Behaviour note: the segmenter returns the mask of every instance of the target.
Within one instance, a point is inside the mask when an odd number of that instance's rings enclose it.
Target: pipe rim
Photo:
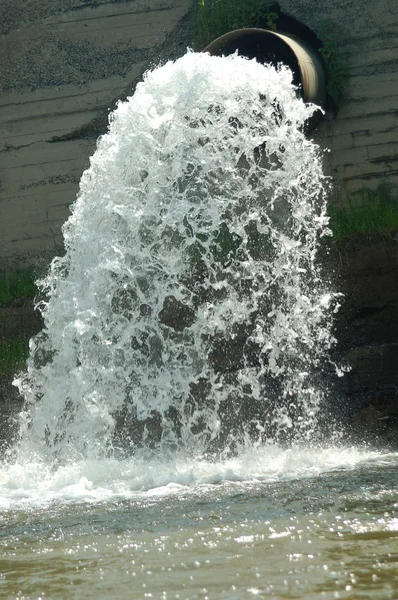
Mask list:
[[[301,94],[304,102],[315,104],[324,109],[326,105],[326,81],[323,66],[320,58],[313,49],[304,42],[287,34],[259,28],[242,28],[226,33],[212,41],[203,51],[208,52],[212,55],[226,56],[236,51],[245,57],[245,54],[239,52],[239,41],[247,40],[256,38],[264,41],[264,48],[267,43],[270,45],[270,40],[277,40],[283,44],[285,49],[290,55],[290,60],[288,65],[292,71],[297,83],[301,86]],[[223,53],[223,48],[230,47],[227,53]],[[269,62],[278,64],[283,61],[275,61],[269,60]],[[235,41],[236,46],[235,50],[230,50]],[[263,63],[268,62],[267,60],[259,60]],[[249,58],[258,58],[255,56],[249,56]]]

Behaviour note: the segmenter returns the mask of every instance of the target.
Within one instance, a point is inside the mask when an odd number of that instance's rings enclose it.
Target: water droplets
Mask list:
[[[148,446],[165,453],[183,449],[192,454],[237,447],[249,438],[287,440],[313,432],[322,397],[321,366],[332,340],[327,312],[333,301],[323,286],[315,259],[318,240],[327,231],[324,179],[318,147],[304,136],[303,126],[314,110],[298,100],[289,69],[266,66],[235,56],[223,58],[191,53],[148,74],[132,97],[118,105],[81,181],[79,195],[64,229],[66,256],[55,259],[42,286],[49,296],[42,308],[45,330],[32,341],[27,374],[18,380],[27,408],[20,452],[34,450],[54,456],[104,456],[116,450],[129,453]]]

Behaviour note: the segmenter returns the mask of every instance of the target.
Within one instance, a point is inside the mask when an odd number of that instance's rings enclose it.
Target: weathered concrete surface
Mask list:
[[[317,139],[325,148],[330,148],[331,152],[326,157],[326,163],[334,179],[335,195],[341,200],[364,189],[375,190],[384,181],[390,189],[393,196],[398,197],[398,88],[397,81],[398,59],[397,47],[398,31],[398,3],[394,0],[380,0],[373,2],[362,0],[280,0],[282,10],[310,27],[316,34],[319,30],[322,19],[332,23],[334,35],[346,63],[349,77],[337,119],[326,120],[319,128]]]
[[[80,178],[95,147],[96,138],[106,131],[108,114],[118,100],[131,94],[136,83],[150,66],[184,53],[192,38],[189,16],[193,0],[72,0],[32,0],[27,3],[22,0],[0,0],[1,31],[0,44],[0,264],[5,265],[49,259],[62,249],[61,227],[69,215],[68,207],[75,199]]]
[[[145,70],[163,59],[174,58],[182,54],[193,39],[193,23],[189,15],[195,0],[30,0],[0,0],[0,265],[50,258],[62,249],[61,226],[68,216],[68,206],[74,201],[80,177],[94,149],[96,137],[106,131],[108,114],[118,100],[131,92]],[[280,0],[281,10],[318,32],[322,19],[331,23],[350,74],[345,96],[336,119],[332,117],[321,125],[316,138],[332,151],[324,159],[335,184],[335,196],[341,199],[365,189],[376,189],[382,182],[387,183],[393,195],[398,195],[398,101],[396,40],[398,32],[398,5],[395,0],[380,0],[376,3],[363,0]]]
[[[46,261],[62,249],[61,226],[68,216],[68,207],[75,199],[79,180],[95,147],[95,138],[106,131],[108,114],[117,100],[129,94],[146,69],[164,60],[182,55],[193,40],[193,0],[6,0],[0,1],[0,266],[40,259]],[[281,10],[317,32],[323,19],[331,23],[350,75],[342,105],[336,119],[331,116],[319,128],[316,139],[331,150],[324,160],[334,180],[335,196],[341,200],[364,189],[376,189],[382,182],[387,184],[393,196],[398,194],[398,88],[396,84],[398,19],[397,0],[380,0],[376,3],[363,0],[280,0]]]

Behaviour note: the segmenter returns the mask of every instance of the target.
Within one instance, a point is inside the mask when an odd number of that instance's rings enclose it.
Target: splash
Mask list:
[[[358,448],[316,447],[282,449],[274,445],[264,444],[256,448],[250,447],[243,448],[240,453],[218,461],[214,457],[190,456],[186,451],[174,453],[173,457],[166,459],[160,452],[149,460],[138,455],[118,461],[113,458],[87,459],[59,464],[54,469],[54,463],[32,460],[8,465],[0,470],[0,511],[34,509],[58,505],[86,503],[110,503],[127,500],[142,500],[175,495],[198,495],[204,498],[217,487],[217,494],[228,494],[232,487],[249,494],[253,485],[275,483],[321,477],[325,473],[336,471],[354,471],[375,464],[380,468],[396,464],[398,454],[385,454]]]
[[[325,184],[319,148],[303,134],[304,124],[314,111],[297,97],[290,71],[234,56],[226,58],[191,53],[147,74],[133,96],[111,113],[108,133],[100,138],[88,169],[82,176],[78,198],[63,229],[66,255],[53,261],[47,277],[39,284],[47,297],[40,306],[45,323],[43,331],[31,341],[27,373],[16,381],[26,400],[19,453],[61,459],[116,457],[151,448],[158,453],[183,452],[194,455],[233,450],[249,441],[261,442],[311,439],[316,433],[318,415],[324,400],[323,364],[332,343],[329,312],[333,297],[324,286],[315,258],[320,237],[328,233],[325,209]]]

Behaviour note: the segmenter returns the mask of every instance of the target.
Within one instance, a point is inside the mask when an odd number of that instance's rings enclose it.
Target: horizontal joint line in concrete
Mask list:
[[[99,113],[100,111],[105,109],[105,106],[99,106],[94,108],[93,107],[85,109],[81,109],[72,111],[68,111],[55,113],[47,113],[44,115],[35,115],[19,119],[18,117],[1,122],[3,123],[8,123],[28,121],[41,119],[41,120],[53,118],[58,118],[63,116],[76,114],[95,113]]]
[[[73,191],[76,194],[78,190],[78,184],[75,184],[75,186],[66,188],[64,187],[58,190],[43,190],[43,189],[39,192],[24,194],[22,193],[17,195],[11,196],[7,196],[6,201],[11,200],[18,200],[21,198],[27,198],[37,196],[43,199],[43,195],[63,194],[69,191]],[[62,203],[60,204],[52,205],[52,207],[66,206],[70,206],[71,203]],[[43,184],[44,185],[39,187],[45,188],[47,184]],[[62,184],[51,184],[56,185],[62,186]]]
[[[99,16],[87,17],[83,17],[79,19],[69,20],[52,21],[47,24],[53,26],[60,25],[67,25],[73,23],[83,23],[86,21],[104,20],[109,19],[113,19],[129,15],[147,14],[149,13],[153,14],[159,12],[170,11],[173,7],[161,7],[154,10],[149,9],[145,10],[133,11],[122,12],[114,14]]]
[[[48,161],[41,163],[42,162],[35,163],[31,163],[23,164],[11,167],[7,167],[3,169],[4,171],[5,172],[16,169],[19,169],[32,166],[32,167],[36,166],[51,165],[55,165],[59,163],[68,162],[77,162],[81,163],[82,161],[82,157],[77,157],[73,158],[65,159],[53,161]]]
[[[125,41],[123,42],[125,45],[130,47],[129,38],[132,42],[136,42],[138,40],[146,39],[157,40],[158,36],[163,33],[163,30],[157,30],[159,31],[152,32],[142,35],[131,34],[130,38],[126,37]],[[69,38],[82,36],[86,33],[83,31],[74,31],[72,32],[68,32],[68,36]],[[108,36],[107,29],[101,28],[103,29],[90,30],[92,34],[98,33],[102,33]],[[112,28],[114,31],[122,29],[131,29],[131,25],[122,25],[113,27]],[[140,24],[140,28],[143,26],[153,25],[151,21],[146,23]],[[135,50],[135,45],[131,44],[131,48]],[[151,43],[151,47],[152,46],[156,45]]]
[[[0,140],[4,139],[6,144],[9,138],[27,137],[44,133],[53,134],[63,132],[62,135],[69,135],[74,133],[65,127],[53,130],[35,131],[34,133],[29,133],[11,134],[2,138],[0,136]],[[42,139],[35,141],[28,144],[19,146],[12,146],[4,149],[0,151],[1,152],[6,152],[11,151],[18,150],[37,143],[54,143],[60,140],[53,140]],[[84,124],[80,127],[83,128]],[[68,140],[62,140],[65,141],[70,141]],[[75,129],[80,129],[79,127]]]
[[[355,180],[356,180],[378,179],[382,180],[392,175],[396,175],[398,174],[398,170],[388,170],[390,171],[385,171],[381,173],[377,173],[373,172],[365,174],[359,175],[352,175],[348,177],[342,177],[342,180],[346,181]]]
[[[385,155],[378,157],[369,159],[369,162],[373,164],[377,164],[382,163],[386,164],[393,163],[397,163],[398,161],[398,155],[390,156],[392,155]]]
[[[383,41],[390,37],[393,42],[393,46],[395,47],[396,37],[396,33],[392,31],[390,32],[383,32],[382,36],[379,32],[365,36],[350,37],[345,40],[343,39],[339,41],[341,47],[345,46],[349,46],[357,42],[367,42],[373,40],[377,40],[383,38]]]
[[[126,25],[121,25],[113,26],[110,28],[105,28],[91,29],[89,34],[94,34],[98,32],[103,32],[108,35],[109,29],[113,30],[126,29],[132,29],[131,23]],[[77,35],[77,36],[87,33],[83,30],[79,31],[64,32],[70,37]],[[140,28],[144,26],[150,25],[153,23],[149,20],[148,22],[142,23],[138,26]],[[133,40],[140,39],[143,37],[147,37],[147,35],[142,36],[138,36],[134,34],[132,37]],[[129,43],[128,42],[128,38],[126,38],[125,44]]]
[[[77,98],[81,96],[86,96],[89,94],[95,94],[114,90],[116,86],[112,86],[108,88],[101,88],[99,91],[95,90],[94,92],[90,90],[80,91],[77,93],[71,93],[67,95],[63,96],[54,96],[47,98],[41,98],[33,100],[26,100],[3,104],[2,105],[0,101],[0,108],[7,108],[16,106],[32,104],[48,102],[55,102],[61,100],[67,100],[70,98]],[[85,85],[90,85],[88,84],[82,84]]]
[[[56,234],[50,230],[49,229],[49,233],[46,235],[30,236],[26,236],[21,238],[17,238],[10,240],[10,243],[17,243],[23,241],[32,241],[39,240],[39,241],[50,238],[51,239],[55,238],[60,236],[60,234]]]
[[[387,110],[389,111],[371,112],[367,112],[366,114],[354,115],[348,115],[346,116],[339,114],[339,117],[338,117],[340,121],[347,121],[351,120],[353,121],[362,119],[367,120],[371,117],[386,116],[397,116],[398,114],[398,110]]]

